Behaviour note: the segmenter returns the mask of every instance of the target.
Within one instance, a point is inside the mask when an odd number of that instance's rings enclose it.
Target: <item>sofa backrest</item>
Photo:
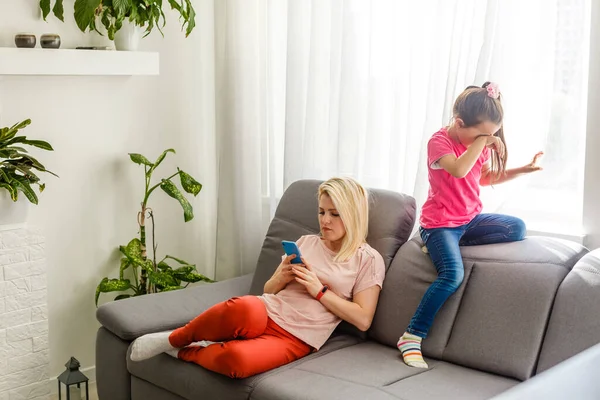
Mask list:
[[[251,289],[251,294],[262,294],[264,285],[274,272],[281,261],[281,257],[284,253],[281,244],[282,240],[297,240],[300,236],[308,234],[315,234],[319,232],[317,190],[322,181],[312,180],[302,180],[293,183],[285,192],[278,206],[274,217],[270,225],[260,253]],[[410,196],[384,190],[370,189],[369,220],[369,226],[368,243],[380,253],[384,259],[387,268],[399,247],[408,240],[414,225],[416,210],[415,200]]]
[[[546,328],[556,293],[561,282],[573,266],[586,252],[584,248],[574,243],[549,238],[533,237],[520,242],[468,247],[461,248],[465,269],[465,278],[461,287],[440,310],[428,337],[423,344],[423,355],[468,367],[522,380],[529,378],[534,373]],[[402,247],[394,258],[386,276],[378,307],[369,335],[373,339],[390,346],[395,346],[399,336],[404,332],[424,293],[437,276],[435,269],[429,256],[421,251],[421,238],[414,238]]]
[[[587,254],[578,262],[560,285],[554,305],[540,356],[537,372],[542,372],[586,349],[600,343],[600,249]]]

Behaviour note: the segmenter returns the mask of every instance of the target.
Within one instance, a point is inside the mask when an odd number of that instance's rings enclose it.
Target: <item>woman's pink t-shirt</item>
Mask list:
[[[368,244],[363,244],[351,259],[346,262],[334,262],[335,253],[326,247],[321,238],[316,235],[307,235],[300,238],[297,243],[303,257],[316,273],[321,282],[328,285],[333,292],[345,299],[351,301],[354,295],[373,286],[382,286],[385,274],[385,266],[382,256]],[[276,294],[264,294],[259,297],[265,305],[270,318],[282,328],[317,350],[325,343],[341,320],[321,303],[309,294],[304,286],[293,280],[282,290]]]
[[[467,147],[449,136],[446,128],[442,128],[431,137],[427,145],[428,165],[428,173],[430,186],[427,200],[423,206],[419,224],[426,229],[445,227],[455,227],[467,224],[482,211],[482,203],[480,197],[480,179],[483,166],[487,163],[490,157],[490,150],[485,148],[469,173],[463,178],[456,178],[439,166],[438,162],[443,156],[452,154],[458,157],[467,151]]]

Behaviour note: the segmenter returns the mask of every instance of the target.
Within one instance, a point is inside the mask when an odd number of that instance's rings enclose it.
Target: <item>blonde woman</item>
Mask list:
[[[340,322],[345,320],[364,332],[370,327],[376,308],[385,272],[383,259],[379,253],[366,243],[368,224],[368,193],[360,184],[350,178],[333,178],[320,185],[318,192],[320,235],[304,235],[296,242],[302,254],[302,264],[292,264],[293,255],[284,258],[271,278],[265,283],[263,296],[236,297],[211,307],[186,325],[171,332],[162,332],[142,336],[133,343],[131,359],[138,362],[163,352],[200,365],[207,369],[234,378],[244,378],[273,369],[296,360],[318,350],[326,341]],[[221,342],[203,346],[189,346],[198,341]]]

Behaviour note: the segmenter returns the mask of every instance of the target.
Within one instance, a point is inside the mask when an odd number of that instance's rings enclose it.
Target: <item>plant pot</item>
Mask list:
[[[29,202],[21,192],[17,202],[12,201],[9,193],[5,188],[0,188],[0,227],[3,225],[13,225],[25,223],[28,214],[29,206]]]
[[[14,39],[15,41],[15,45],[19,48],[34,48],[36,45],[37,40],[35,35],[33,34],[17,34]]]
[[[142,28],[128,21],[124,21],[121,29],[115,33],[115,37],[114,41],[116,50],[123,51],[137,51],[142,34]]]
[[[49,49],[59,49],[61,45],[61,39],[59,35],[55,34],[45,34],[41,36],[40,40],[40,44],[42,48]]]

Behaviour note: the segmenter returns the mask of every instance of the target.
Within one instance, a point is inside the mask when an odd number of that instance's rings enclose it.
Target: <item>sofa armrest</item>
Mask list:
[[[133,340],[144,334],[174,329],[184,325],[213,305],[233,297],[247,295],[252,281],[253,273],[244,276],[210,284],[203,284],[187,289],[147,295],[107,303],[99,307],[96,314],[98,321],[107,329],[124,340]]]
[[[524,382],[493,398],[492,400],[517,400],[540,399],[550,400],[575,399],[581,400],[588,399],[600,399],[600,381],[597,374],[600,369],[600,343],[592,347]]]

